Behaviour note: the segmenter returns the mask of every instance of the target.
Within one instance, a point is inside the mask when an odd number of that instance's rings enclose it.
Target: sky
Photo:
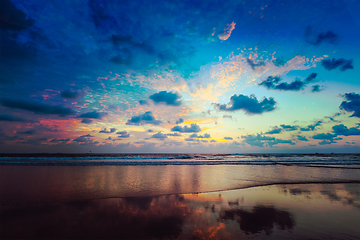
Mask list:
[[[64,0],[45,1],[15,0],[1,0],[0,17],[0,153],[162,153],[247,153],[268,152],[301,153],[360,152],[360,14],[360,0],[302,0],[216,1],[210,0],[172,1],[138,0],[134,1]]]

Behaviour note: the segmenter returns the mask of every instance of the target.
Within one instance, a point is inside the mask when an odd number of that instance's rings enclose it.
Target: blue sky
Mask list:
[[[3,0],[1,6],[0,144],[2,152],[237,152],[359,152],[360,140],[360,86],[358,64],[360,60],[360,1],[277,1],[273,0],[253,1],[48,1]]]

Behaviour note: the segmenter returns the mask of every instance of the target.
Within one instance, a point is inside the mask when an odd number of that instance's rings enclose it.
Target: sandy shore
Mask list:
[[[360,218],[360,184],[285,184],[217,192],[194,194],[182,194],[151,197],[139,197],[115,198],[81,201],[72,201],[43,204],[1,206],[1,239],[8,239],[359,239],[360,233],[358,226]]]
[[[0,220],[1,239],[360,239],[360,231],[358,227],[360,220],[360,185],[358,169],[310,168],[287,166],[105,166],[69,167],[29,166],[0,166],[0,191],[1,195]]]

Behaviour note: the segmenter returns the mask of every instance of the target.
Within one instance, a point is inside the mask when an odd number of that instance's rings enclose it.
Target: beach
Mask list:
[[[358,226],[360,219],[360,187],[359,168],[337,168],[273,165],[175,165],[153,166],[27,166],[1,165],[0,169],[1,213],[1,239],[8,239],[358,239],[360,235]]]

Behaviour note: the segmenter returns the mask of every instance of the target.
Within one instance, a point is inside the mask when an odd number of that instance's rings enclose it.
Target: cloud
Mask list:
[[[87,118],[83,118],[85,119],[82,119],[81,123],[83,123],[88,124],[92,122],[92,120]]]
[[[332,140],[337,136],[336,134],[326,133],[319,133],[321,134],[317,134],[312,137],[313,139],[328,140]]]
[[[275,66],[278,67],[284,66],[286,63],[287,62],[282,59],[278,59],[280,58],[276,59],[275,59],[272,61]]]
[[[223,115],[223,118],[228,118],[232,119],[232,116],[230,115]]]
[[[298,126],[295,126],[282,124],[282,125],[279,126],[286,131],[294,131],[298,129]]]
[[[61,97],[65,98],[74,99],[78,98],[79,94],[78,92],[74,91],[64,91],[62,92],[61,93]]]
[[[94,111],[92,112],[90,112],[84,113],[78,116],[78,118],[84,118],[97,119],[101,119],[105,114],[105,113]]]
[[[222,139],[227,140],[233,140],[233,138],[231,137],[225,137]]]
[[[115,133],[119,135],[118,137],[121,138],[129,138],[130,136],[130,134],[126,131],[119,131]]]
[[[51,140],[50,143],[65,143],[70,141],[70,138],[64,139],[55,139],[55,138]]]
[[[354,127],[350,128],[348,128],[342,124],[340,124],[332,127],[334,134],[337,135],[349,136],[354,135],[360,135],[360,129]]]
[[[16,8],[14,4],[9,0],[1,0],[0,3],[0,28],[2,29],[16,31],[20,31],[30,27],[34,25],[34,19],[30,18],[27,18],[26,14],[22,11]]]
[[[196,133],[201,131],[201,128],[195,123],[194,123],[189,126],[191,127],[186,126],[182,127],[183,126],[176,126],[171,129],[171,131],[178,132],[186,133],[190,133],[191,132]]]
[[[322,121],[318,121],[313,124],[309,125],[308,126],[304,128],[300,128],[301,131],[314,131],[316,127],[321,125],[322,123]]]
[[[312,90],[310,91],[315,92],[319,92],[323,90],[322,88],[321,90],[319,85],[314,85],[313,87],[312,85]]]
[[[163,139],[167,138],[167,135],[162,133],[163,132],[159,132],[157,133],[153,135],[152,134],[152,138],[156,138]]]
[[[353,112],[353,114],[349,117],[356,117],[360,118],[360,94],[357,94],[353,92],[354,93],[346,93],[343,95],[342,96],[348,101],[343,101],[339,107],[339,108],[348,112]]]
[[[252,146],[263,147],[264,147],[264,144],[266,144],[271,147],[274,145],[281,144],[281,143],[293,145],[296,144],[290,140],[288,140],[278,139],[273,137],[263,136],[259,134],[256,135],[251,135],[241,136],[241,138],[243,138],[245,142],[246,143]]]
[[[199,135],[195,133],[191,135],[190,134],[190,138],[211,138],[210,134],[207,133],[203,135]]]
[[[142,105],[148,105],[148,101],[146,100],[139,100],[139,104]]]
[[[225,29],[224,27],[224,31],[223,33],[218,35],[219,39],[222,40],[226,40],[230,37],[232,32],[235,28],[236,23],[234,21],[231,23],[226,25],[228,26]]]
[[[74,113],[70,108],[66,108],[59,106],[55,106],[38,103],[28,101],[24,101],[5,99],[4,98],[0,100],[1,105],[5,107],[19,109],[26,110],[32,112],[36,114],[55,114],[61,116],[65,116],[70,115]]]
[[[335,141],[331,140],[323,140],[317,143],[320,145],[325,145],[329,144],[336,143]]]
[[[254,71],[256,67],[265,66],[265,62],[263,61],[259,61],[256,63],[255,63],[249,58],[246,59],[247,62]]]
[[[28,121],[23,118],[15,116],[0,114],[0,121],[18,122],[26,122]]]
[[[305,86],[316,78],[317,74],[318,73],[311,73],[304,81],[296,80],[290,83],[283,82],[279,83],[281,80],[281,78],[277,76],[270,76],[265,80],[258,84],[258,85],[266,87],[268,89],[280,90],[287,91],[297,91],[302,90]]]
[[[92,140],[88,138],[94,137],[92,135],[88,134],[87,135],[83,135],[73,140],[73,141],[83,143],[88,143],[92,142]]]
[[[268,98],[264,98],[259,102],[255,96],[256,95],[250,95],[249,97],[241,94],[237,95],[235,94],[230,98],[230,102],[229,105],[231,106],[226,106],[226,104],[221,104],[215,103],[214,105],[221,111],[233,111],[242,110],[247,114],[251,115],[256,114],[261,114],[265,112],[269,112],[275,110],[276,101],[272,97]]]
[[[306,137],[299,135],[297,135],[298,140],[301,141],[309,141]]]
[[[130,119],[127,121],[126,125],[143,125],[147,124],[158,125],[162,122],[160,120],[156,120],[151,111],[149,111],[139,115],[138,116],[134,116]]]
[[[112,133],[116,131],[116,128],[110,128],[110,130],[108,130],[105,128],[102,130],[98,132],[101,133]]]
[[[287,131],[294,131],[298,129],[298,126],[295,126],[282,124],[282,126],[281,124],[279,128],[278,126],[275,127],[271,130],[265,133],[266,134],[278,134],[282,132],[282,130]]]
[[[181,136],[181,134],[177,133],[168,133],[167,136]]]
[[[169,92],[165,91],[161,91],[158,93],[156,93],[150,96],[149,98],[155,102],[156,104],[161,103],[165,103],[166,105],[179,106],[181,105],[181,101],[179,99],[182,97],[177,93]]]
[[[271,148],[273,145],[282,144],[286,144],[295,145],[295,143],[293,141],[289,140],[280,139],[276,139],[272,141],[268,141],[267,143]]]
[[[324,68],[330,71],[331,70],[335,69],[340,67],[340,70],[343,71],[354,68],[352,62],[354,61],[351,59],[347,60],[342,58],[338,59],[332,58],[334,59],[323,59],[321,63]]]
[[[28,130],[23,132],[16,132],[19,134],[32,135],[36,133],[37,132],[33,129]]]
[[[331,31],[330,31],[318,33],[314,32],[311,26],[308,26],[305,30],[305,34],[304,32],[305,37],[305,41],[315,46],[319,45],[323,43],[327,43],[336,44],[339,38],[339,36],[335,33]]]
[[[277,134],[281,133],[282,129],[277,127],[275,127],[275,128],[265,133],[266,134]]]
[[[176,121],[176,124],[179,124],[184,122],[185,121],[181,118],[178,118],[180,119]]]

